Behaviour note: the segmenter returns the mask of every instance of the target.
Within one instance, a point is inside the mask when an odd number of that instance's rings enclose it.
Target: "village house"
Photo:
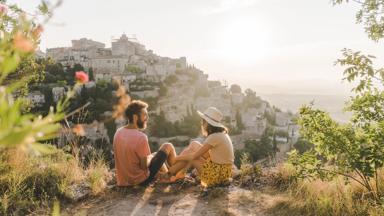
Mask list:
[[[72,66],[75,64],[80,64],[89,69],[90,65],[90,59],[95,58],[101,54],[105,52],[105,44],[88,39],[82,38],[78,40],[72,40],[72,46],[70,47],[50,48],[46,50],[46,56],[49,57],[65,66]]]
[[[27,97],[27,100],[30,101],[30,102],[33,107],[38,106],[40,106],[45,103],[45,98],[44,94],[39,91],[32,91],[34,92],[30,92]]]
[[[54,102],[58,102],[59,100],[65,96],[66,90],[65,92],[65,87],[53,87],[52,90],[53,98]]]
[[[256,134],[254,135],[258,136],[262,135],[267,126],[267,121],[265,117],[264,118],[264,114],[266,110],[266,105],[262,105],[261,107],[257,108],[250,108],[246,110],[242,113],[241,119],[243,124],[245,128],[246,133]]]
[[[233,105],[238,105],[243,103],[244,99],[244,97],[245,97],[243,93],[232,93],[231,96],[231,100]]]

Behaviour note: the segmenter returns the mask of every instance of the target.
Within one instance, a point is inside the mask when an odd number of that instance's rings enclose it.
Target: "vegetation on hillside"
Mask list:
[[[374,61],[375,57],[347,49],[342,49],[342,58],[337,60],[336,64],[345,67],[343,79],[356,85],[352,90],[354,93],[345,109],[354,113],[348,124],[341,124],[332,119],[329,114],[310,105],[306,105],[301,108],[298,120],[301,130],[301,134],[306,143],[297,144],[305,147],[300,153],[296,150],[291,152],[289,162],[294,166],[295,172],[280,171],[280,178],[289,179],[289,190],[292,194],[292,201],[282,204],[282,215],[288,209],[297,214],[336,215],[384,215],[383,205],[384,193],[383,176],[384,154],[384,94],[383,90],[384,80],[384,69],[380,67],[374,67]],[[384,19],[382,11],[384,1],[363,0],[365,1],[353,1],[361,6],[356,16],[357,22],[363,24],[370,39],[377,41],[384,38]],[[349,1],[339,0],[334,0],[333,4],[340,4]]]
[[[69,102],[74,93],[73,89],[69,90],[67,95],[46,113],[42,115],[30,113],[28,104],[23,96],[28,87],[44,78],[43,71],[47,61],[36,58],[35,51],[40,39],[40,35],[43,30],[43,26],[52,15],[52,10],[62,2],[60,0],[54,4],[44,0],[38,7],[39,11],[32,15],[26,13],[20,8],[15,5],[8,4],[3,0],[0,3],[0,32],[2,36],[0,40],[0,166],[0,215],[26,215],[41,207],[49,208],[56,199],[66,196],[71,192],[70,188],[74,184],[84,181],[95,194],[103,190],[109,175],[102,159],[95,157],[89,167],[83,167],[77,155],[68,154],[47,143],[57,136],[62,123],[66,120]],[[80,87],[88,77],[84,72],[79,73],[71,77],[70,82]],[[44,20],[40,24],[38,20]]]

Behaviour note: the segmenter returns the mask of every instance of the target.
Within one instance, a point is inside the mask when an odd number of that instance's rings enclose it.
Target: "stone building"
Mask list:
[[[129,63],[128,59],[123,56],[101,56],[99,57],[91,58],[89,66],[90,68],[91,66],[95,74],[103,73],[114,74],[121,74],[125,72]]]
[[[60,99],[64,97],[66,92],[64,87],[53,87],[52,90],[53,98],[54,102],[58,102]]]
[[[44,94],[39,91],[32,91],[34,92],[30,92],[27,97],[27,100],[30,101],[31,105],[34,106],[40,106],[45,103],[45,98]]]

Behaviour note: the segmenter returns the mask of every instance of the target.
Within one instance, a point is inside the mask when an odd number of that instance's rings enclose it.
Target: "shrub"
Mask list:
[[[93,194],[96,195],[102,192],[106,189],[107,184],[111,177],[107,166],[103,159],[99,158],[95,158],[90,164],[87,171],[87,181],[89,184]]]

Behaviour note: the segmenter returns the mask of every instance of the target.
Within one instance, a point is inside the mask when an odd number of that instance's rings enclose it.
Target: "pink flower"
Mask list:
[[[13,44],[16,49],[22,52],[29,53],[27,52],[31,52],[35,50],[35,45],[20,32],[18,32],[14,35],[13,40]]]
[[[76,79],[78,82],[83,84],[88,82],[89,80],[89,78],[87,74],[83,71],[77,71],[75,74]]]
[[[0,3],[0,15],[7,14],[8,10],[9,10],[9,7],[7,5],[3,4]]]

